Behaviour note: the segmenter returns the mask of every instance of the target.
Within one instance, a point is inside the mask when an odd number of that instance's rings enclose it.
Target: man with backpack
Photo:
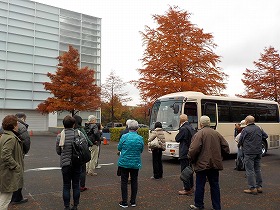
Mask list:
[[[89,122],[85,123],[85,130],[90,141],[92,142],[93,146],[90,148],[91,152],[91,160],[87,164],[86,170],[88,175],[93,176],[98,175],[94,171],[96,167],[98,162],[98,158],[99,148],[101,143],[100,132],[96,123],[96,118],[93,114],[88,117],[88,121]]]
[[[188,117],[186,114],[182,114],[181,116],[180,114],[180,124],[179,133],[177,134],[175,138],[176,142],[180,143],[179,146],[179,157],[181,168],[181,172],[188,166],[190,165],[190,162],[187,156],[191,142],[191,140],[195,132],[195,131],[191,125],[188,121]],[[183,182],[184,186],[184,189],[179,191],[179,195],[187,195],[189,196],[193,194],[193,176],[191,176],[189,182]]]

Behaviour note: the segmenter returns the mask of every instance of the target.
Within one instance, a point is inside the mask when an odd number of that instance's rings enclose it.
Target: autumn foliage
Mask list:
[[[47,75],[50,79],[50,82],[45,82],[44,85],[46,90],[50,91],[52,96],[48,98],[43,102],[38,105],[37,110],[45,114],[53,112],[68,111],[73,115],[79,111],[91,111],[95,110],[99,108],[101,103],[100,98],[100,88],[95,83],[94,74],[94,70],[90,69],[86,67],[80,69],[79,67],[80,61],[79,56],[79,52],[71,46],[69,46],[69,51],[65,53],[58,57],[59,64],[55,73],[53,74],[49,72]]]
[[[217,46],[213,41],[213,36],[209,33],[204,33],[203,30],[190,22],[190,15],[187,11],[182,11],[177,7],[170,7],[165,15],[152,15],[158,26],[154,29],[147,26],[145,28],[145,32],[141,32],[143,39],[143,44],[146,48],[142,58],[143,68],[138,70],[141,76],[138,81],[131,81],[139,88],[141,97],[145,101],[152,101],[161,96],[172,92],[189,91],[199,91],[205,94],[211,94],[218,95],[225,87],[224,79],[228,76],[216,65],[220,62],[220,57],[212,51]]]
[[[246,88],[245,93],[237,96],[242,97],[248,98],[265,99],[277,101],[280,102],[280,56],[278,52],[274,48],[270,46],[270,47],[264,49],[264,53],[263,53],[258,61],[254,61],[255,69],[246,69],[243,74],[244,78],[242,81]]]

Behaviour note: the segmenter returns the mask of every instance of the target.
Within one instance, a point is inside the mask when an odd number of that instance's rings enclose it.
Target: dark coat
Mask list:
[[[30,138],[30,136],[28,132],[28,124],[27,124],[24,122],[20,120],[18,120],[19,124],[18,122],[18,132],[19,136],[18,137],[22,140],[23,144],[23,153],[26,154],[29,152],[31,143]]]
[[[201,171],[209,169],[213,169],[222,170],[223,168],[222,159],[223,159],[222,155],[224,154],[228,154],[229,152],[229,146],[227,142],[221,134],[209,127],[204,127],[196,133],[193,137],[192,142],[189,149],[188,156],[193,164],[195,172],[196,171]]]
[[[262,154],[262,140],[267,138],[268,136],[262,129],[253,123],[252,124],[248,124],[242,131],[239,140],[238,147],[242,146],[242,151],[243,149],[244,154]]]
[[[97,124],[93,123],[85,123],[85,125],[84,130],[85,130],[87,135],[89,139],[92,143],[94,145],[95,145],[99,146],[101,143],[101,135],[99,130]]]
[[[182,124],[179,129],[179,133],[177,134],[175,138],[176,142],[180,143],[179,146],[179,159],[186,159],[189,149],[190,143],[191,145],[191,140],[195,132],[195,131],[192,126],[191,126],[189,122],[186,122]]]

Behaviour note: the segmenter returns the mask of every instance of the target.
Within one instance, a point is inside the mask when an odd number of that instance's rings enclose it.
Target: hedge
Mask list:
[[[125,127],[120,127],[122,128],[117,127],[115,128],[110,128],[110,135],[111,133],[110,141],[114,141],[118,142],[119,140],[120,135],[121,131],[125,129]],[[144,142],[146,145],[148,140],[149,134],[149,129],[147,128],[139,128],[136,132],[144,138]]]

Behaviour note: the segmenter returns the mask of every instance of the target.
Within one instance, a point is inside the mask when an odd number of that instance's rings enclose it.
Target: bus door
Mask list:
[[[209,102],[205,103],[204,108],[202,115],[205,115],[209,117],[210,119],[210,127],[214,129],[216,129],[218,120],[218,108],[216,103],[207,103]]]
[[[197,103],[195,102],[186,102],[184,105],[184,115],[185,113],[188,117],[188,119],[189,123],[193,126],[193,128],[197,130],[198,128],[198,120]]]

